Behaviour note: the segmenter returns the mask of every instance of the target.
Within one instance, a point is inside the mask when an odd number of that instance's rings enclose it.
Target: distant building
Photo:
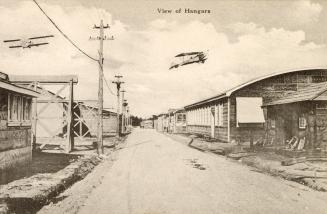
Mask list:
[[[32,124],[31,120],[32,112],[32,98],[39,96],[39,94],[31,90],[12,84],[6,74],[0,72],[0,161],[0,171],[16,166],[16,164],[25,163],[31,160],[32,156],[32,151],[31,130]]]
[[[153,129],[154,128],[153,121],[154,120],[150,119],[148,120],[143,120],[141,123],[141,128],[149,129]]]
[[[167,131],[168,127],[167,125],[167,121],[166,121],[168,117],[169,116],[165,113],[161,113],[163,114],[159,114],[157,117],[157,128],[156,130],[160,132],[162,132]]]
[[[186,131],[186,114],[184,109],[172,109],[168,110],[168,113],[163,113],[156,116],[156,122],[155,120],[156,125],[155,126],[157,131],[163,132],[178,133],[185,133]]]
[[[186,114],[184,109],[182,108],[183,109],[178,109],[172,112],[171,122],[172,128],[172,132],[175,133],[185,133],[186,131]]]
[[[76,137],[80,136],[95,137],[97,136],[98,126],[98,108],[93,106],[87,105],[83,103],[79,103],[78,107],[74,108],[75,115],[74,122],[74,132]],[[117,129],[117,113],[107,110],[104,109],[102,114],[103,122],[103,134],[106,135],[111,135],[116,133]],[[79,124],[78,122],[81,117],[82,120]],[[84,129],[82,128],[85,127]]]
[[[185,106],[187,117],[187,132],[205,135],[226,142],[244,141],[264,139],[275,144],[283,144],[293,136],[301,137],[306,136],[307,144],[313,144],[322,146],[327,144],[327,95],[325,96],[326,87],[323,82],[327,82],[327,69],[311,69],[307,70],[301,70],[289,71],[270,75],[250,81],[210,98]]]
[[[175,118],[174,113],[177,109],[169,109],[168,112],[168,119],[167,117],[168,123],[168,132],[173,133],[174,131],[175,122]]]

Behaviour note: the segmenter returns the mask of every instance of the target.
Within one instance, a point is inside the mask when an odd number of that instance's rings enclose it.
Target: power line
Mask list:
[[[109,91],[112,95],[116,95],[112,90],[110,87],[108,82],[107,81],[106,76],[105,78],[104,73],[102,72],[103,78],[105,81],[107,87]],[[100,62],[99,64],[101,69],[103,71],[103,66]]]
[[[54,26],[68,41],[77,49],[86,56],[91,59],[95,61],[99,61],[98,60],[92,57],[85,52],[80,48],[65,34],[57,25],[46,13],[37,2],[38,1],[34,0],[33,1],[38,7],[41,11],[48,19]]]
[[[108,83],[105,77],[106,76],[103,76],[107,87],[109,91],[112,95],[115,95],[111,88],[110,88]]]

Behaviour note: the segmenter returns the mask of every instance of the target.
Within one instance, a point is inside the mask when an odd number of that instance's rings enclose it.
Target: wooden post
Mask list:
[[[100,39],[99,59],[99,76],[98,95],[98,127],[97,146],[97,153],[100,154],[104,154],[103,141],[103,94],[103,47],[104,31],[103,20],[101,20],[99,28],[100,30]]]
[[[117,88],[117,136],[119,139],[120,135],[120,88]]]
[[[122,95],[121,102],[121,110],[122,114],[121,125],[121,133],[124,134],[125,128],[124,129],[125,123],[125,114],[124,110],[125,112],[124,105],[124,93],[127,92],[123,89],[121,92],[121,97]]]
[[[37,121],[37,98],[33,98],[32,100],[33,106],[32,127],[32,150],[35,150],[36,148],[36,137]],[[37,84],[39,83],[35,82],[34,83],[34,91],[37,91]]]
[[[74,142],[73,125],[73,79],[72,79],[69,84],[70,84],[69,90],[69,98],[67,112],[67,140],[66,153],[67,153],[71,152],[74,148]]]
[[[231,100],[229,96],[228,98],[227,109],[227,139],[228,143],[231,143],[231,135],[230,137],[231,132],[230,121],[231,117],[230,113],[231,115],[231,102],[230,104]]]
[[[117,88],[117,136],[119,139],[120,135],[120,92],[121,84],[125,83],[122,81],[120,81],[120,78],[124,77],[121,75],[116,75],[114,76],[118,79],[116,81],[112,81],[112,83],[116,84]]]

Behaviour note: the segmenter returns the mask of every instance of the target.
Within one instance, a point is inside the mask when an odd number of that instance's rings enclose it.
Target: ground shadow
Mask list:
[[[33,156],[32,161],[17,166],[11,169],[0,171],[0,185],[6,184],[10,182],[15,180],[33,176],[34,175],[40,173],[55,173],[69,165],[72,161],[76,160],[79,156],[78,155],[55,153],[33,152]]]

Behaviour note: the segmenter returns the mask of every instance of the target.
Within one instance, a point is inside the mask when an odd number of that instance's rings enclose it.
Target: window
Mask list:
[[[200,123],[200,118],[199,109],[197,109],[196,112],[196,125],[199,125]]]
[[[207,108],[204,108],[205,119],[204,124],[205,125],[207,125],[208,121],[208,115]]]
[[[263,111],[261,107],[262,105],[262,97],[236,97],[236,106],[237,126],[242,123],[244,124],[253,123],[264,123],[265,121]]]
[[[302,117],[299,117],[299,128],[301,129],[305,129],[307,125],[307,122],[305,117],[304,116],[300,116]]]
[[[14,94],[8,94],[8,125],[14,126],[15,125],[30,125],[31,115],[31,108],[32,102],[31,98],[29,98]]]
[[[211,120],[211,116],[210,113],[211,115],[210,111],[210,107],[207,107],[207,124],[205,125],[210,125]]]
[[[208,115],[208,108],[205,108],[204,110],[205,118],[204,125],[208,125],[208,118],[209,120]]]
[[[214,113],[215,126],[219,125],[218,124],[218,105],[215,105],[215,115]]]
[[[223,126],[223,104],[219,104],[218,107],[218,126]]]
[[[206,125],[211,125],[212,120],[211,111],[211,107],[208,107],[208,124]]]
[[[7,94],[0,94],[0,120],[4,120],[7,121],[8,119],[8,98]]]
[[[275,128],[276,126],[276,120],[275,119],[271,119],[270,122],[270,124],[271,128]]]
[[[184,122],[184,114],[177,114],[177,122]],[[194,118],[194,112],[192,113],[193,115],[193,120]]]

